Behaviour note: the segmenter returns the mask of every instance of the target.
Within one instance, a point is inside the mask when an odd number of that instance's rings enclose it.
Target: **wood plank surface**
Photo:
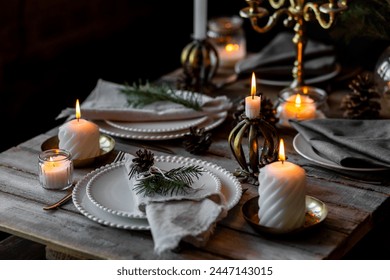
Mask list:
[[[290,130],[281,130],[280,134],[285,140],[288,160],[300,165],[306,170],[308,183],[307,194],[318,198],[327,205],[329,212],[325,221],[318,227],[310,231],[294,236],[267,236],[254,231],[243,218],[241,207],[249,199],[258,195],[258,187],[247,183],[242,183],[243,194],[239,202],[217,226],[207,245],[202,248],[195,248],[184,243],[177,252],[170,252],[161,256],[156,256],[153,251],[153,240],[149,231],[132,231],[113,228],[101,225],[89,219],[80,213],[71,202],[54,211],[44,211],[42,207],[61,198],[66,192],[46,190],[39,185],[37,167],[37,157],[41,150],[41,143],[58,132],[56,127],[46,133],[37,136],[0,154],[0,230],[47,246],[47,251],[50,258],[106,259],[340,259],[377,225],[385,221],[389,222],[389,183],[380,185],[355,181],[341,176],[337,173],[317,167],[297,154],[292,146],[292,140],[297,132]],[[192,155],[183,148],[181,139],[151,142],[147,144],[168,147],[174,154],[187,157],[194,157],[217,164],[232,172],[239,167],[227,145],[227,138],[232,126],[232,120],[230,114],[224,124],[211,131],[213,141],[208,152],[202,155]],[[114,158],[116,152],[122,150],[134,154],[140,147],[139,143],[117,138],[115,150],[106,163],[110,163]],[[226,87],[223,92],[233,99],[247,94],[249,87],[245,82]],[[75,182],[76,182],[100,165],[75,170]],[[152,151],[157,155],[167,155],[163,152]]]

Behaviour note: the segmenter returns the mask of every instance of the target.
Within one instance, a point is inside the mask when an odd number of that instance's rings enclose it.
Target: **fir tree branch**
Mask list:
[[[129,105],[135,107],[143,107],[149,104],[159,101],[169,101],[175,103],[180,104],[186,107],[191,108],[197,111],[201,111],[202,109],[200,103],[198,99],[193,92],[189,92],[183,97],[176,94],[169,86],[165,85],[156,86],[146,82],[145,84],[137,83],[134,82],[132,86],[126,83],[119,91],[127,96],[127,100]]]
[[[193,183],[195,178],[198,179],[203,171],[202,167],[196,166],[186,166],[172,169],[166,172],[162,172],[161,170],[152,170],[150,174],[138,180],[138,183],[134,186],[134,190],[138,194],[144,194],[144,196],[153,196],[154,194],[167,195],[171,195],[183,194],[187,193]]]

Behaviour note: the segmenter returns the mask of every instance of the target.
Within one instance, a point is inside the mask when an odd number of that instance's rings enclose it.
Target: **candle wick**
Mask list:
[[[280,161],[283,163],[281,164],[284,164],[284,160]]]

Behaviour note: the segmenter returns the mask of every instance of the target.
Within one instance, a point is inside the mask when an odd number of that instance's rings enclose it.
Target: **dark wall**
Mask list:
[[[0,143],[0,150],[6,149],[45,131],[62,122],[54,119],[64,107],[73,107],[77,98],[82,101],[91,91],[100,78],[120,83],[141,80],[154,80],[163,74],[180,67],[180,54],[185,45],[190,42],[193,29],[193,0],[176,1],[88,0],[73,1],[61,0],[19,0],[17,1],[0,1],[0,118],[4,126],[12,123],[13,131],[7,130]],[[223,15],[238,14],[239,7],[246,5],[244,0],[209,0],[209,17]]]

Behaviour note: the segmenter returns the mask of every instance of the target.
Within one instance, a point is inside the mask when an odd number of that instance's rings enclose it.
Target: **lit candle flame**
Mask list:
[[[235,52],[239,51],[240,46],[237,44],[232,44],[230,43],[225,46],[225,50],[228,52],[233,52],[237,51]]]
[[[284,140],[282,139],[280,139],[279,149],[278,158],[279,161],[282,161],[283,164],[286,159],[285,154],[284,144]]]
[[[301,108],[301,98],[300,94],[297,94],[296,98],[295,99],[295,107],[299,108],[300,106]]]
[[[253,100],[254,98],[254,97],[256,94],[256,79],[254,71],[252,74],[251,87],[251,94]]]
[[[80,117],[81,119],[81,115],[79,101],[77,98],[76,103],[76,118],[79,122]]]

